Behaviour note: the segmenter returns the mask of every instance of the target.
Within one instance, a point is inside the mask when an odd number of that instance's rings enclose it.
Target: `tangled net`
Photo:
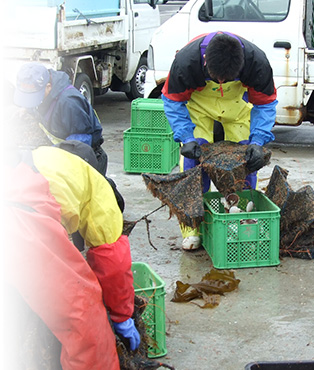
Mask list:
[[[147,369],[152,370],[157,369],[161,367],[173,370],[176,370],[171,366],[153,359],[147,359],[149,341],[150,341],[147,335],[145,325],[143,320],[142,315],[148,303],[145,297],[135,295],[135,299],[134,312],[132,318],[134,319],[135,325],[141,337],[141,341],[140,345],[136,351],[132,352],[129,348],[129,343],[121,336],[116,335],[116,339],[117,351],[120,363],[120,370],[143,370]]]
[[[201,147],[202,152],[199,165],[189,170],[174,174],[167,175],[141,174],[148,189],[156,197],[169,207],[170,212],[170,216],[176,215],[180,223],[193,228],[198,227],[203,220],[204,215],[202,177],[203,172],[207,173],[220,193],[226,196],[231,193],[242,190],[249,187],[245,180],[247,176],[250,172],[246,166],[245,156],[247,145],[242,145],[237,143],[226,141],[223,141],[212,144],[203,144]],[[271,152],[269,149],[263,148],[264,155],[263,160],[264,166],[269,163]]]
[[[314,189],[310,186],[305,186],[296,191],[293,190],[287,181],[288,171],[278,166],[275,166],[265,194],[267,197],[281,209],[280,232],[280,252],[281,256],[288,256],[306,259],[314,259]]]

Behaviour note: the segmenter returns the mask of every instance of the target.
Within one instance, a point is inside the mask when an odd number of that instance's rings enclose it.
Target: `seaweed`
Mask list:
[[[234,272],[230,270],[218,270],[213,268],[203,276],[200,282],[196,283],[184,283],[180,281],[176,281],[176,289],[173,297],[171,301],[174,302],[189,302],[195,299],[203,299],[205,303],[203,306],[196,304],[201,308],[213,308],[219,305],[220,297],[221,296],[238,288],[240,280],[235,278]]]

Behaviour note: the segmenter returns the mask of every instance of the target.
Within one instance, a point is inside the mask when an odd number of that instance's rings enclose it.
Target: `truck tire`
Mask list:
[[[137,98],[142,98],[144,95],[144,88],[146,73],[148,68],[147,65],[147,57],[143,56],[140,59],[137,69],[135,74],[130,82],[131,88],[130,92],[127,92],[126,95],[130,101],[131,101]]]
[[[83,96],[88,100],[91,105],[93,105],[94,101],[94,93],[92,83],[88,75],[84,73],[81,73],[77,75],[74,85],[74,87],[78,89]]]

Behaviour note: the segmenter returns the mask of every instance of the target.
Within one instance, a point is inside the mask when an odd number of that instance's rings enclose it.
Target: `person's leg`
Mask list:
[[[199,234],[199,229],[190,227],[180,224],[180,228],[183,239],[182,246],[183,250],[193,250],[198,249],[201,245],[201,240]],[[196,166],[200,163],[198,160],[191,159],[183,157],[183,163],[182,168],[180,168],[181,172],[188,170]],[[203,171],[202,173],[203,189],[203,193],[209,192],[210,184],[210,179],[207,173]],[[201,145],[208,142],[207,140],[200,138],[196,138],[197,142]]]
[[[200,99],[207,98],[206,92],[199,92],[193,95],[193,99],[190,100],[187,105],[192,122],[195,123],[194,136],[200,145],[210,142],[213,142],[214,136],[213,131],[214,125],[214,121],[208,113],[206,108]],[[201,245],[201,239],[199,233],[199,229],[194,229],[190,227],[180,224],[180,228],[183,240],[182,243],[182,248],[185,250],[193,250],[198,249]],[[198,165],[199,161],[182,157],[181,156],[180,165],[180,172],[185,171]],[[210,180],[207,173],[203,172],[203,193],[209,191],[210,187]]]

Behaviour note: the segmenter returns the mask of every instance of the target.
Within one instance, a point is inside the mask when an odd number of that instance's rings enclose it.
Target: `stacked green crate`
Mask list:
[[[124,132],[124,171],[136,173],[147,173],[166,174],[170,173],[175,166],[179,164],[179,144],[173,140],[173,133],[164,112],[163,100],[159,99],[152,99],[138,98],[132,102],[131,109],[131,127]]]

